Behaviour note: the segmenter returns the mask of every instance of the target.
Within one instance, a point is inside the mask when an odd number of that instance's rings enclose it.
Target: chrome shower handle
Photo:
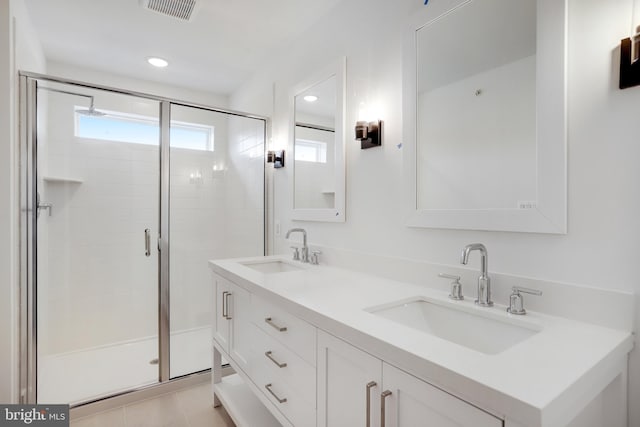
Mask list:
[[[150,239],[150,229],[145,229],[145,255],[146,257],[150,257],[151,253],[150,244],[151,237]]]

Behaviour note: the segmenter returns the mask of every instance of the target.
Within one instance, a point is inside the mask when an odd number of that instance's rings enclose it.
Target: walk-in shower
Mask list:
[[[211,368],[211,323],[213,296],[207,260],[217,258],[264,254],[264,156],[266,119],[149,95],[25,73],[20,77],[23,131],[21,200],[23,208],[23,261],[21,375],[23,402],[81,404]]]

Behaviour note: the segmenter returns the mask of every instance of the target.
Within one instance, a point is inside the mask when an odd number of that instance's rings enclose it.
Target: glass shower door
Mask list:
[[[264,167],[265,121],[202,108],[172,104],[170,135],[170,244],[170,377],[174,378],[210,368],[212,364],[211,328],[214,298],[212,280],[208,264],[210,259],[264,255]]]
[[[159,102],[126,95],[43,81],[37,90],[37,170],[36,177],[39,200],[37,234],[37,401],[45,403],[79,403],[158,382],[158,262],[157,240],[159,225]]]

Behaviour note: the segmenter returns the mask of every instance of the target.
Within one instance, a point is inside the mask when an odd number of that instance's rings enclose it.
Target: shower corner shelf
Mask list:
[[[43,176],[43,181],[49,183],[75,184],[79,184],[84,183],[82,179],[68,177],[52,176]]]

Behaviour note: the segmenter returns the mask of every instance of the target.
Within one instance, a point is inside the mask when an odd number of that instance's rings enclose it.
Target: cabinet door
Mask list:
[[[501,420],[421,380],[385,363],[383,368],[384,390],[392,393],[385,398],[385,426],[390,427],[500,427],[504,425]]]
[[[241,369],[248,373],[248,363],[252,349],[251,339],[253,335],[251,319],[251,297],[250,293],[234,284],[229,282],[229,290],[230,294],[229,299],[228,316],[230,323],[229,354]]]
[[[227,314],[229,310],[227,306],[229,302],[230,282],[217,275],[213,275],[215,292],[213,330],[213,338],[227,353],[229,350],[229,342],[230,322]]]
[[[317,409],[318,427],[348,427],[379,426],[382,361],[322,331],[318,331],[317,385],[318,389],[318,405]],[[369,411],[367,411],[367,404],[369,400]]]

